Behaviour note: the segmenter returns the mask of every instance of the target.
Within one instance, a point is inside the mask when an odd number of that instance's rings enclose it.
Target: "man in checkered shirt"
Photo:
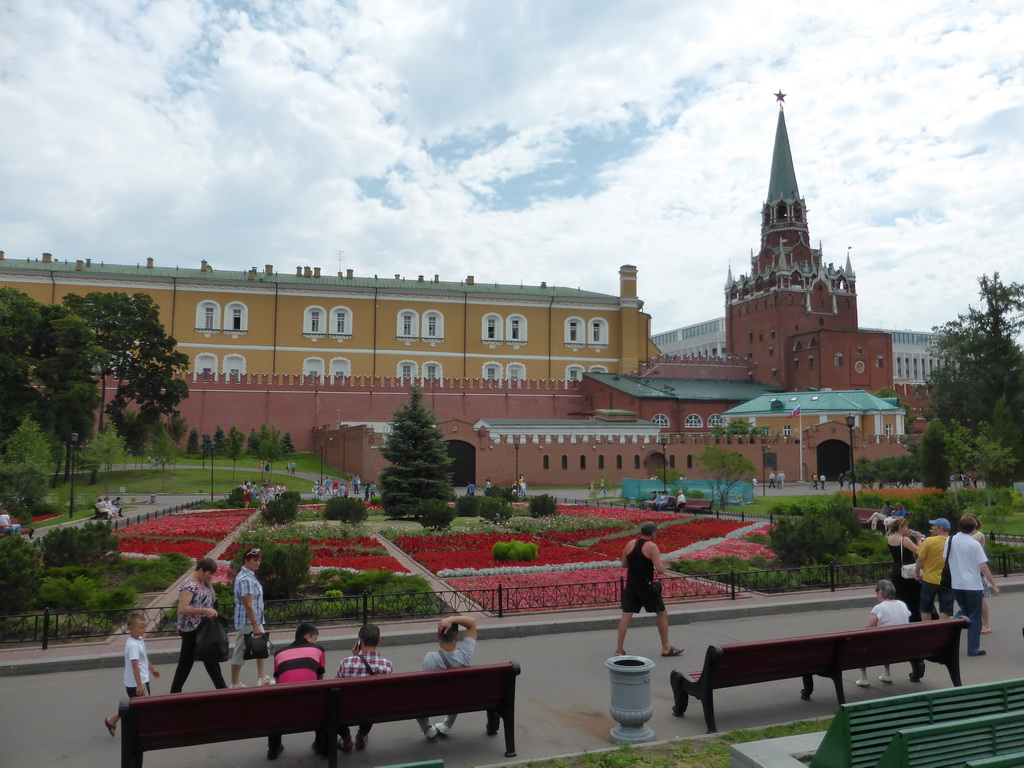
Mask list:
[[[340,662],[336,677],[341,678],[391,674],[393,670],[392,662],[381,655],[377,650],[380,640],[380,627],[373,624],[366,624],[360,628],[357,639],[352,650],[352,654]],[[372,723],[362,723],[358,726],[354,744],[356,749],[365,749]],[[349,726],[340,726],[338,748],[344,752],[352,751],[353,743]]]

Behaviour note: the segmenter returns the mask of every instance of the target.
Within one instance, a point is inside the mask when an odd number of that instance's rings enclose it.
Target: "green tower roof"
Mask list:
[[[770,205],[776,205],[781,199],[791,204],[800,198],[796,178],[791,150],[783,111],[780,106],[769,187],[766,203]]]

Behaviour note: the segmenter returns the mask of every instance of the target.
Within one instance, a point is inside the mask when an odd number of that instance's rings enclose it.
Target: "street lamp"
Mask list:
[[[321,440],[320,447],[320,484],[323,485],[324,475],[324,464],[325,442]]]
[[[519,451],[519,444],[518,440],[514,440],[513,444],[515,452],[515,466],[514,485],[518,487],[519,471],[518,455]]]
[[[72,432],[70,436],[71,450],[70,460],[71,464],[71,490],[69,502],[69,519],[73,518],[74,513],[75,493],[74,487],[75,479],[75,453],[79,436],[78,432]]]
[[[854,465],[854,437],[853,433],[856,422],[856,416],[851,413],[846,415],[845,420],[849,430],[850,446],[850,483],[852,491],[852,504],[855,509],[857,507],[856,484]]]
[[[667,468],[668,462],[666,450],[668,439],[666,435],[659,435],[658,440],[662,450],[663,464],[663,493],[667,493]]]
[[[209,444],[211,477],[210,494],[210,499],[212,503],[214,500],[214,460],[215,438],[211,437]]]
[[[766,479],[766,456],[768,448],[766,444],[762,443],[761,447],[762,455],[762,496],[766,498],[766,490],[767,486]]]

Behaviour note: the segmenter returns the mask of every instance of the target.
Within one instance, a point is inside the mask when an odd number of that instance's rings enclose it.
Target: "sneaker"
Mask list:
[[[424,731],[424,735],[425,735],[428,741],[434,741],[438,735],[438,731],[435,726],[431,725]]]
[[[355,740],[355,748],[358,750],[362,750],[366,748],[368,737],[367,735],[360,735],[357,733]]]
[[[233,683],[228,686],[233,689],[245,688],[248,687],[244,684],[239,682],[240,683]]]
[[[878,677],[880,682],[892,684],[893,680],[890,674],[884,673]]]
[[[353,743],[351,738],[338,739],[338,749],[341,751],[346,753],[351,751],[353,747]]]
[[[443,737],[447,737],[450,733],[451,727],[447,725],[443,722],[440,722],[433,726],[436,730],[438,734]]]
[[[856,685],[863,687],[867,687],[871,684],[867,677],[862,676],[856,681]]]
[[[269,675],[265,675],[257,680],[257,686],[274,685],[276,681]]]

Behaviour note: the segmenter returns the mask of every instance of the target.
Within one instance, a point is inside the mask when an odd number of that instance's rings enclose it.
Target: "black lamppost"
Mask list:
[[[71,432],[70,440],[71,488],[69,503],[69,519],[73,518],[74,513],[75,493],[74,487],[75,479],[75,455],[79,434],[76,432]]]
[[[762,443],[761,447],[762,455],[762,496],[766,498],[766,490],[767,486],[766,479],[766,456],[768,448],[766,444]]]
[[[214,501],[214,461],[215,439],[211,437],[209,444],[211,479],[211,490],[210,492],[211,502]]]
[[[850,475],[849,479],[852,492],[852,504],[855,509],[857,507],[856,482],[854,468],[854,428],[856,424],[856,417],[851,413],[846,415],[845,420],[849,430],[850,446]]]
[[[324,441],[321,441],[320,446],[320,484],[323,485],[324,475],[324,470],[323,472],[324,465],[325,443]]]
[[[659,435],[658,442],[660,444],[663,460],[663,493],[667,493],[667,470],[668,460],[666,450],[668,439],[666,435]]]
[[[514,440],[513,444],[515,452],[515,468],[514,485],[518,487],[519,477],[519,467],[518,458],[519,448],[519,444],[518,440]]]

